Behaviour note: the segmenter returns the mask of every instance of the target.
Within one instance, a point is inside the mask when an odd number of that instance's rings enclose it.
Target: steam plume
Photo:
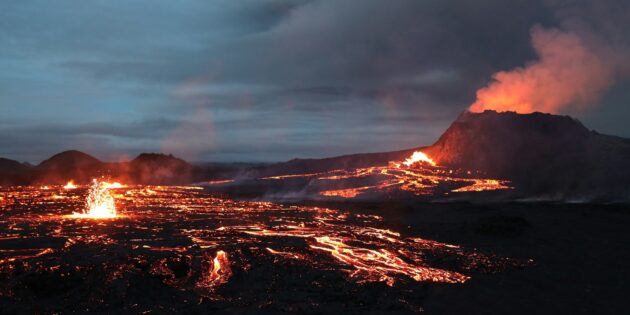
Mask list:
[[[607,48],[603,45],[594,45],[575,33],[562,31],[558,29],[547,29],[537,26],[531,30],[532,45],[539,57],[538,60],[510,71],[501,71],[494,74],[492,83],[477,91],[477,100],[470,106],[469,111],[478,112],[488,109],[500,111],[515,111],[521,113],[530,113],[536,111],[556,113],[571,109],[581,109],[596,102],[604,91],[613,84],[615,76],[615,58],[608,58]]]

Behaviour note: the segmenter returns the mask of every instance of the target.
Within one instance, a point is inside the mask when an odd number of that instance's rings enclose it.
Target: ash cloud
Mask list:
[[[476,92],[477,99],[470,107],[470,111],[479,112],[487,109],[525,113],[535,112],[562,113],[578,112],[590,106],[597,105],[604,94],[619,78],[627,77],[630,63],[626,57],[630,52],[628,48],[629,40],[617,27],[623,27],[630,17],[629,4],[616,1],[603,1],[594,3],[576,2],[550,2],[557,12],[562,21],[560,28],[545,28],[539,25],[533,27],[531,33],[532,46],[538,55],[538,59],[509,71],[500,71],[494,74],[490,83]]]

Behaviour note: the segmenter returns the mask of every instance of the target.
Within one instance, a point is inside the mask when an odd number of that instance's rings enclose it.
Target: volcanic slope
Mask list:
[[[441,165],[480,171],[495,177],[510,179],[524,195],[570,200],[619,200],[627,197],[630,192],[630,140],[608,135],[603,135],[588,129],[577,120],[570,117],[539,113],[525,114],[505,112],[486,111],[482,113],[463,112],[439,139],[435,144],[424,150]]]
[[[324,159],[297,159],[269,166],[252,169],[246,175],[251,177],[322,172],[338,169],[388,165],[388,161],[402,161],[418,149],[426,153],[441,166],[483,173],[488,176],[512,181],[515,190],[505,191],[509,198],[522,198],[534,200],[597,201],[627,201],[630,194],[630,140],[614,136],[604,135],[588,129],[577,120],[570,117],[540,113],[524,114],[505,112],[486,111],[482,113],[473,113],[466,111],[457,118],[437,141],[431,146],[391,152],[348,155]]]

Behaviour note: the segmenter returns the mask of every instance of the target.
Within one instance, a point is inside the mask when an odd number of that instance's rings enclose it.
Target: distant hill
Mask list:
[[[85,153],[74,150],[69,150],[57,154],[42,162],[35,167],[37,174],[38,181],[46,183],[62,183],[71,180],[79,182],[87,182],[93,177],[103,175],[106,171],[105,163]]]
[[[168,155],[156,153],[142,153],[126,165],[127,169],[127,174],[133,182],[149,184],[183,184],[192,182],[195,178],[195,167],[187,162],[172,155]]]
[[[4,158],[0,158],[0,185],[5,185],[22,184],[26,183],[30,181],[30,174],[31,168],[17,161]]]
[[[40,163],[36,168],[44,170],[64,171],[77,168],[85,167],[102,166],[103,162],[85,153],[75,150],[70,150],[59,153]]]
[[[0,185],[47,184],[62,184],[72,180],[78,183],[87,183],[93,178],[105,176],[114,180],[121,180],[128,183],[155,184],[183,184],[192,182],[196,179],[197,169],[185,161],[170,155],[155,153],[143,153],[131,161],[115,163],[105,163],[86,153],[74,150],[70,150],[56,154],[33,167],[8,159],[0,158]]]
[[[0,170],[3,174],[12,173],[19,173],[31,169],[27,166],[17,161],[4,158],[0,158]]]

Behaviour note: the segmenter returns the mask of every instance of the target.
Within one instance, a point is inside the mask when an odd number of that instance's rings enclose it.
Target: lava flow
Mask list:
[[[362,195],[377,194],[385,194],[400,191],[407,192],[417,196],[443,196],[451,194],[510,189],[509,181],[505,180],[484,178],[483,174],[440,166],[424,152],[416,151],[404,161],[390,161],[387,166],[380,166],[306,174],[293,174],[260,178],[263,180],[283,180],[300,178],[309,179],[309,186],[305,190],[319,196],[341,198],[354,198]]]
[[[44,279],[78,279],[67,285],[77,287],[76,292],[89,292],[95,301],[106,299],[109,293],[126,294],[171,288],[180,292],[252,305],[266,305],[283,297],[265,289],[271,285],[281,289],[317,291],[322,297],[340,286],[354,292],[368,282],[386,284],[378,290],[387,290],[395,302],[407,307],[409,303],[404,292],[423,282],[462,283],[478,272],[499,271],[521,263],[513,260],[484,254],[454,245],[403,235],[388,228],[380,216],[308,206],[290,206],[267,202],[242,201],[213,197],[199,187],[179,186],[125,186],[115,189],[97,180],[90,188],[65,189],[61,186],[42,187],[0,187],[0,279],[0,298],[9,298],[29,284],[22,282],[40,276]],[[117,216],[115,203],[131,214],[114,220],[78,220],[74,218],[111,218]],[[81,206],[87,198],[86,213],[66,214]],[[131,290],[144,280],[152,285]],[[24,272],[32,274],[31,278],[19,276]],[[94,304],[86,304],[84,309],[91,309]],[[193,304],[194,298],[185,298]],[[269,297],[260,300],[261,294]]]

